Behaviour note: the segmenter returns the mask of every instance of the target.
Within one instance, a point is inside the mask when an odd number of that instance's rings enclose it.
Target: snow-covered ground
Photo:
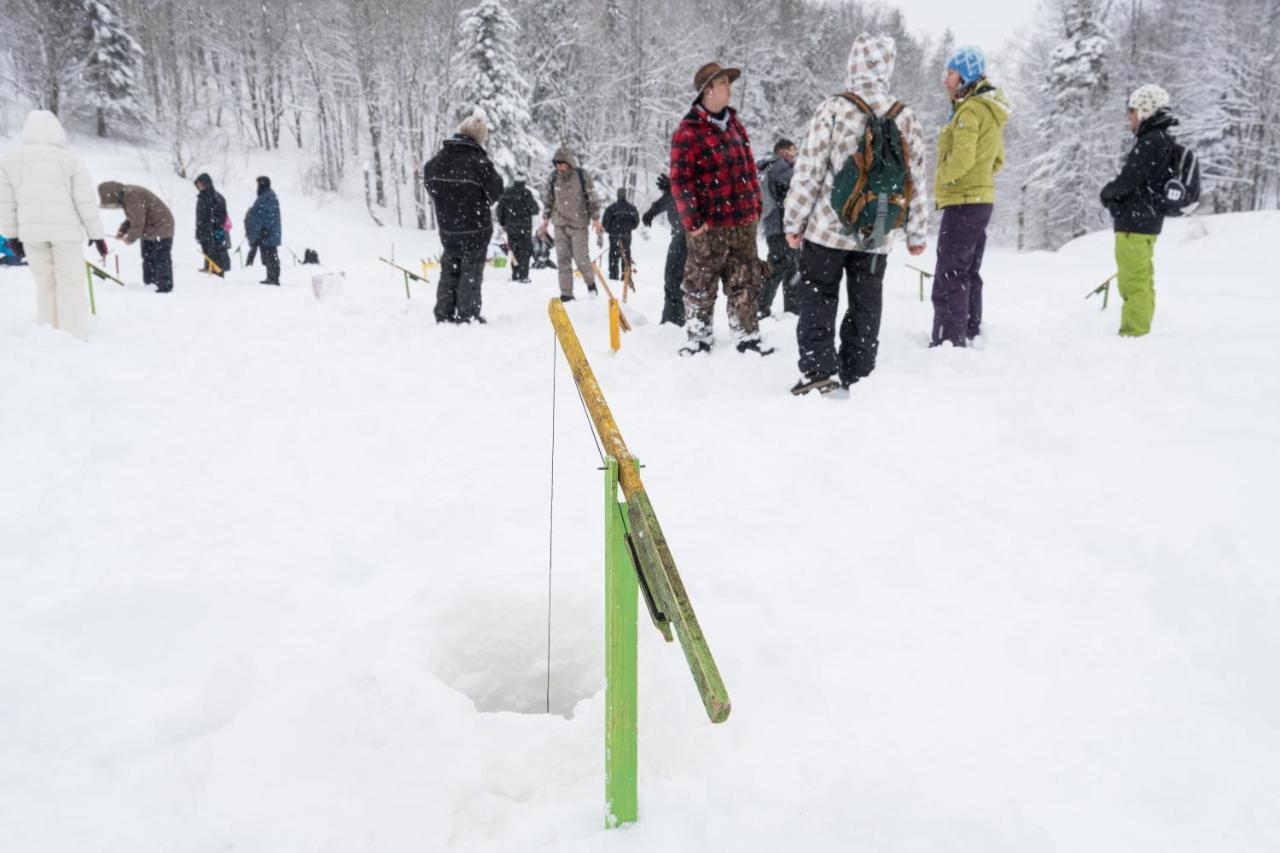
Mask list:
[[[879,370],[845,399],[794,397],[794,319],[764,323],[779,355],[676,359],[682,332],[658,325],[665,231],[637,240],[639,307],[650,319],[609,354],[604,300],[578,300],[569,309],[646,481],[735,706],[726,725],[708,724],[680,652],[641,623],[640,823],[603,831],[601,475],[594,445],[545,315],[555,271],[521,287],[490,271],[482,328],[436,327],[421,284],[411,299],[377,256],[429,257],[429,235],[373,227],[360,205],[300,195],[301,170],[284,156],[211,165],[238,226],[258,172],[271,174],[281,192],[287,245],[318,248],[327,268],[347,271],[343,292],[316,300],[305,268],[285,265],[284,288],[259,287],[260,266],[214,282],[195,274],[194,191],[148,154],[110,146],[88,149],[94,178],[144,182],[162,192],[179,217],[174,294],[100,284],[89,344],[35,326],[29,274],[0,269],[0,849],[7,851],[155,851],[716,850],[1247,853],[1280,849],[1280,552],[1274,533],[1280,454],[1280,300],[1271,263],[1280,213],[1172,222],[1158,245],[1156,332],[1142,341],[1117,338],[1118,300],[1104,313],[1083,295],[1111,272],[1110,234],[1089,235],[1055,254],[988,253],[985,346],[970,350],[926,350],[930,311],[900,250],[891,258]],[[544,711],[553,369],[557,388],[550,716]],[[127,250],[121,269],[137,281],[139,258]]]

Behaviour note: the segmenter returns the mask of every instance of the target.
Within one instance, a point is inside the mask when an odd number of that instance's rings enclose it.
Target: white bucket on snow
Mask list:
[[[326,272],[318,274],[312,276],[312,287],[315,298],[319,300],[340,294],[345,280],[345,272],[330,273]]]

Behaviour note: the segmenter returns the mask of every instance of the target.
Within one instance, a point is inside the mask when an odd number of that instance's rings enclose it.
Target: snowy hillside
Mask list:
[[[299,194],[301,177],[284,157],[210,163],[238,227],[258,173],[272,174],[283,205],[285,244],[348,274],[344,291],[317,301],[306,268],[285,265],[283,288],[259,287],[260,266],[213,282],[195,273],[194,191],[144,151],[86,148],[94,178],[143,182],[168,199],[179,219],[173,294],[100,283],[88,345],[34,325],[33,284],[25,271],[0,268],[0,850],[265,853],[572,850],[947,851],[951,853],[1258,853],[1280,849],[1280,552],[1273,532],[1280,459],[1280,302],[1271,259],[1280,213],[1239,214],[1171,223],[1158,245],[1156,330],[1147,339],[1119,339],[1117,299],[1105,313],[1083,295],[1113,271],[1110,234],[1089,235],[1054,254],[988,253],[986,345],[975,350],[926,349],[931,314],[899,249],[889,263],[880,367],[846,399],[794,398],[794,318],[763,324],[777,355],[676,359],[682,332],[658,325],[665,230],[637,240],[639,308],[650,319],[609,354],[604,301],[581,299],[568,308],[646,481],[735,706],[727,724],[708,724],[681,655],[641,621],[640,823],[608,834],[603,829],[601,476],[595,448],[546,317],[554,270],[521,287],[491,269],[484,291],[486,327],[437,327],[421,284],[410,299],[379,255],[416,261],[436,253],[429,235],[374,227],[358,204]],[[545,708],[552,371],[557,387],[550,716]],[[125,279],[140,278],[136,249],[121,256]]]

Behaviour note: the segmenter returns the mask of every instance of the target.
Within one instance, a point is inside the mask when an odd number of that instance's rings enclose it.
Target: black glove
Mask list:
[[[652,223],[653,217],[651,214],[647,213],[642,216],[642,221],[645,227],[650,227]]]
[[[25,260],[25,250],[21,240],[15,238],[8,241],[8,245],[12,250],[15,256],[20,260]]]
[[[105,239],[99,239],[97,240],[89,240],[88,245],[96,248],[100,256],[105,258],[108,254],[108,247]]]

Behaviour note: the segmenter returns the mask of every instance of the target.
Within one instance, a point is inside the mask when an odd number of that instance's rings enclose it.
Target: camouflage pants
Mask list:
[[[719,286],[722,281],[730,327],[737,342],[759,339],[758,300],[762,282],[768,266],[760,260],[757,248],[755,223],[746,225],[709,229],[699,236],[687,235],[687,257],[683,286],[687,330],[690,341],[712,343],[714,310]]]

